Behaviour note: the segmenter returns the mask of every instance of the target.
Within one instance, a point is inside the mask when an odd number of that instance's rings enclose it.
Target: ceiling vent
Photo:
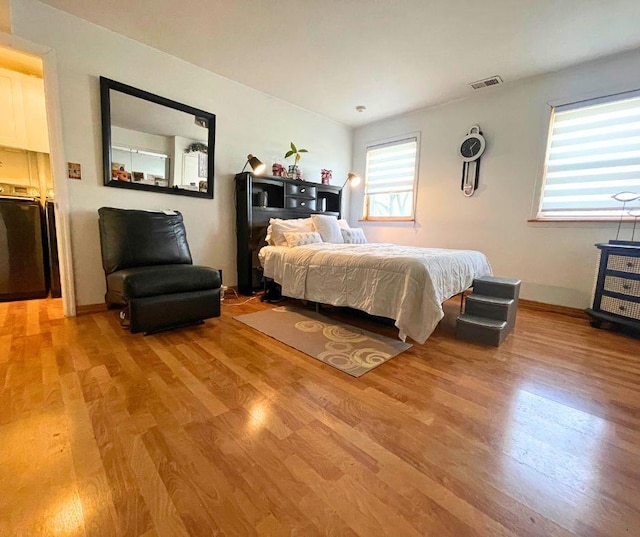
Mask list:
[[[475,90],[481,89],[487,87],[499,85],[503,83],[502,79],[498,76],[494,76],[489,78],[474,82],[469,85]]]

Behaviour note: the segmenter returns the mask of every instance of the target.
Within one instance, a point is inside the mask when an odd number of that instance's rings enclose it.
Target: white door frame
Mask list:
[[[66,163],[63,142],[59,89],[55,51],[49,47],[39,45],[12,35],[0,32],[0,46],[40,57],[43,63],[45,95],[50,151],[51,168],[55,195],[56,231],[58,239],[58,250],[60,265],[60,270],[63,310],[65,316],[76,316],[76,307],[69,217],[70,213]]]

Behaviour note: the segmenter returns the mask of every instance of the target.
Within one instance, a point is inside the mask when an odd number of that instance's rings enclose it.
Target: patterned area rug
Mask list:
[[[288,306],[283,306],[272,309],[233,317],[237,320],[273,338],[354,377],[358,377],[378,366],[411,347],[411,345],[349,325],[335,321],[317,313]]]

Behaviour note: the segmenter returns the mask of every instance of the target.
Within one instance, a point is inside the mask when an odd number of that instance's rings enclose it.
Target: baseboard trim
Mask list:
[[[98,304],[76,305],[76,315],[80,316],[81,315],[91,314],[96,313],[107,311],[106,303],[96,303]]]
[[[524,299],[519,299],[519,304],[530,310],[531,310],[549,313],[555,313],[583,319],[590,319],[583,309],[540,302]]]
[[[590,319],[583,309],[576,308],[552,304],[525,299],[519,299],[519,304],[529,310],[566,315],[583,319]],[[83,315],[103,312],[108,310],[106,303],[96,303],[98,304],[76,305],[76,311],[77,315]],[[229,289],[237,290],[237,286],[229,286]],[[456,296],[451,299],[459,302],[459,297]]]

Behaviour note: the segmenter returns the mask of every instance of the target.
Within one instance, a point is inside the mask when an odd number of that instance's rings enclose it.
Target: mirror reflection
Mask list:
[[[103,153],[105,157],[105,184],[109,186],[157,191],[175,194],[213,198],[213,151],[215,140],[215,115],[149,93],[105,78],[101,78],[103,122]]]

